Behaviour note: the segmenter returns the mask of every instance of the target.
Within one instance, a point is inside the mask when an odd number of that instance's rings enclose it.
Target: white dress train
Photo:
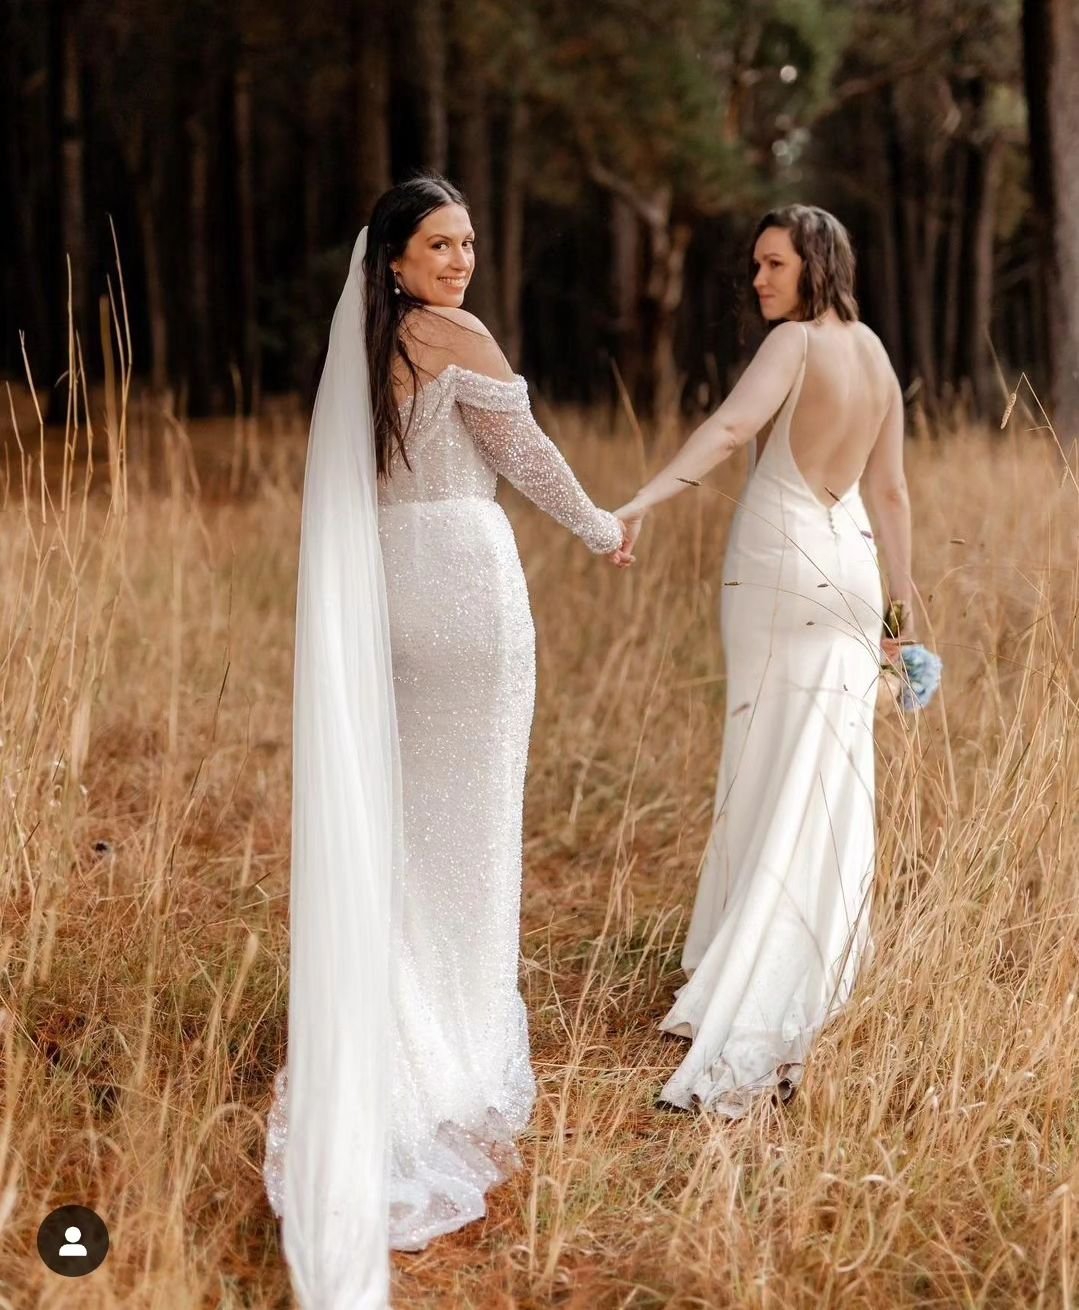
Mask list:
[[[801,367],[748,482],[733,521],[724,568],[721,619],[727,678],[726,714],[713,823],[681,963],[689,977],[660,1027],[693,1043],[660,1095],[669,1104],[741,1118],[762,1091],[784,1084],[788,1095],[800,1081],[807,1052],[816,1033],[847,1001],[870,945],[868,922],[875,853],[873,719],[880,672],[882,591],[871,527],[856,484],[830,506],[823,505],[801,474],[790,447],[790,427],[805,375],[807,333]]]
[[[534,699],[534,631],[525,580],[510,523],[494,498],[499,472],[598,553],[615,550],[623,537],[618,519],[592,505],[559,452],[533,421],[524,378],[504,383],[452,365],[419,392],[406,442],[410,468],[399,462],[379,490],[379,533],[387,596],[401,770],[404,858],[399,871],[400,912],[392,940],[393,1043],[390,1059],[389,1241],[392,1249],[415,1250],[485,1214],[485,1193],[519,1162],[513,1140],[529,1122],[535,1094],[525,1010],[518,986],[523,786]],[[269,1117],[264,1177],[272,1208],[281,1214],[288,1076],[279,1072]]]

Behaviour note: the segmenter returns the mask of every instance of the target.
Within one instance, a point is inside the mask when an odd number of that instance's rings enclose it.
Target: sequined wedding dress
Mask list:
[[[870,945],[868,917],[874,864],[874,710],[879,682],[882,597],[875,544],[857,483],[827,507],[809,487],[792,454],[790,430],[806,371],[807,333],[800,370],[749,479],[733,522],[724,566],[721,617],[727,678],[725,723],[713,824],[681,963],[689,977],[660,1027],[693,1043],[660,1095],[669,1104],[741,1118],[761,1092],[773,1087],[788,1095],[801,1080],[807,1050],[821,1027],[847,1002]]]
[[[525,379],[502,382],[452,365],[419,392],[406,442],[411,469],[399,462],[379,490],[379,532],[387,593],[401,770],[405,854],[399,875],[400,913],[392,950],[393,1042],[390,1084],[390,1246],[412,1251],[484,1214],[486,1191],[517,1163],[514,1139],[530,1118],[535,1093],[524,1005],[518,987],[522,801],[535,683],[534,632],[525,580],[510,523],[494,498],[499,473],[599,554],[615,550],[623,538],[617,518],[593,506],[561,455],[532,419]],[[281,1214],[286,1073],[276,1078],[263,1173],[274,1213]]]

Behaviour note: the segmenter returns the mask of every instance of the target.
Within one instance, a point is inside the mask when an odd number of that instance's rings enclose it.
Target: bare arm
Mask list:
[[[911,568],[912,538],[910,504],[903,460],[904,444],[904,420],[902,395],[897,381],[893,378],[890,401],[876,441],[870,453],[861,482],[865,501],[875,523],[884,558],[890,600],[905,605],[909,624],[913,618],[912,604],[914,591]]]
[[[730,394],[717,410],[695,430],[672,460],[638,492],[630,503],[617,512],[621,518],[638,520],[650,509],[684,490],[688,484],[698,482],[720,463],[753,438],[781,407],[795,381],[806,346],[805,330],[800,324],[792,322],[780,325],[770,333]]]

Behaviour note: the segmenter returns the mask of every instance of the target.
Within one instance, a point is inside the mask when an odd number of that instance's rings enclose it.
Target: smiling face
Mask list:
[[[753,264],[755,271],[752,285],[757,295],[762,315],[769,322],[784,319],[799,319],[801,315],[799,285],[804,262],[795,249],[788,229],[770,226],[760,234],[753,249]]]
[[[467,209],[457,204],[447,204],[429,213],[410,238],[401,257],[391,263],[402,289],[415,299],[426,304],[445,307],[460,307],[474,268],[475,260],[474,248],[475,236]]]

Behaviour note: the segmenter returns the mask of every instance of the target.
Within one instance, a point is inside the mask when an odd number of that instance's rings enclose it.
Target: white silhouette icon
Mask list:
[[[88,1256],[87,1248],[81,1244],[81,1230],[75,1226],[70,1226],[65,1231],[66,1244],[60,1248],[59,1256]]]

